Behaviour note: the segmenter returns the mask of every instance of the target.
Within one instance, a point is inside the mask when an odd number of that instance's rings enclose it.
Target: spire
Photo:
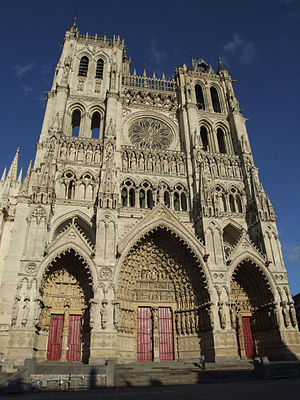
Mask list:
[[[77,21],[77,17],[75,16],[73,20],[73,24],[72,25],[67,31],[68,32],[72,32],[70,33],[76,34],[78,32]]]
[[[6,175],[7,167],[5,167],[5,168],[2,175],[0,182],[2,185],[4,183]]]
[[[30,160],[26,175],[25,176],[24,180],[21,187],[20,193],[25,194],[26,194],[28,190],[30,177],[31,173],[32,160]]]
[[[17,180],[18,161],[19,149],[19,147],[18,147],[15,155],[10,167],[8,174],[7,173],[7,178],[8,178],[12,179],[10,180],[16,182]]]
[[[22,176],[23,168],[21,168],[17,181],[18,184],[21,184],[22,180]]]
[[[229,73],[228,69],[226,68],[228,67],[225,67],[222,61],[220,55],[218,58],[219,62],[218,67],[218,71],[217,71],[218,73],[222,71],[225,72]]]
[[[75,16],[73,20],[73,23],[72,28],[77,29],[77,17]]]

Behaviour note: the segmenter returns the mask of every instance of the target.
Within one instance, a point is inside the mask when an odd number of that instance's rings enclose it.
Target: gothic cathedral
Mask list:
[[[191,65],[177,68],[173,79],[132,72],[124,43],[119,37],[81,35],[75,23],[66,33],[62,53],[56,68],[48,100],[34,164],[30,165],[24,179],[18,176],[18,151],[8,171],[4,171],[0,183],[0,351],[3,365],[21,366],[25,359],[68,361],[78,361],[95,365],[114,358],[120,362],[147,360],[193,360],[204,354],[208,361],[219,362],[266,356],[270,359],[296,359],[300,354],[300,340],[295,311],[288,284],[272,205],[261,184],[254,164],[244,118],[235,95],[228,69],[220,62],[216,73],[202,58],[193,59]]]

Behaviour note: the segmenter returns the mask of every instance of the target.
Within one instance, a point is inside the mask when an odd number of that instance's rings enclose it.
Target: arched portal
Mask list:
[[[252,358],[256,356],[267,356],[271,358],[277,357],[280,344],[280,340],[279,329],[280,321],[273,294],[267,278],[259,267],[250,260],[245,260],[237,266],[233,273],[231,283],[231,301],[233,316],[232,315],[233,322],[236,327],[237,341],[238,349],[240,357],[245,358]]]
[[[117,295],[118,312],[119,316],[117,326],[120,347],[119,351],[122,358],[128,358],[142,360],[167,360],[191,358],[198,358],[202,352],[208,360],[214,360],[214,350],[210,314],[210,299],[206,284],[205,275],[198,259],[184,243],[174,234],[164,228],[156,228],[132,247],[125,258],[120,272]]]
[[[86,265],[80,256],[72,249],[67,251],[50,264],[44,276],[40,289],[42,309],[40,314],[38,326],[41,336],[45,338],[41,346],[47,360],[64,361],[82,361],[87,364],[89,358],[90,340],[90,321],[89,308],[90,300],[93,296],[93,292],[91,284],[91,277],[85,268]]]

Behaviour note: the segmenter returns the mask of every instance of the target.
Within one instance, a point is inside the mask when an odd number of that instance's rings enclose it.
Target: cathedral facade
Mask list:
[[[118,37],[109,38],[80,34],[75,23],[66,33],[62,53],[56,68],[34,161],[23,180],[18,175],[18,151],[9,170],[4,172],[0,182],[0,350],[3,366],[20,366],[28,359],[97,364],[111,358],[123,362],[142,360],[157,361],[198,359],[202,353],[211,362],[267,356],[271,359],[295,359],[300,353],[300,342],[295,310],[288,284],[272,205],[261,184],[254,163],[244,118],[239,107],[228,70],[220,60],[217,73],[200,58],[191,60],[193,65],[176,68],[174,78],[139,75],[131,69],[124,42]]]

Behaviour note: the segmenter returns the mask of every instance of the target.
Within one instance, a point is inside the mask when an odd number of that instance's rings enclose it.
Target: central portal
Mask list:
[[[149,307],[138,307],[137,312],[137,359],[140,361],[152,361],[154,356],[154,341],[158,341],[159,357],[160,361],[165,361],[174,360],[174,348],[173,325],[173,321],[171,308],[167,307],[160,307],[157,309],[152,309]],[[156,316],[158,319],[158,325],[156,322]]]
[[[213,345],[209,310],[210,302],[203,270],[197,258],[184,243],[175,234],[163,228],[158,228],[144,237],[131,248],[123,262],[119,277],[116,309],[119,350],[120,357],[124,359],[136,359],[142,361],[150,361],[199,358],[201,352],[205,353],[206,359],[213,359],[212,353]]]

